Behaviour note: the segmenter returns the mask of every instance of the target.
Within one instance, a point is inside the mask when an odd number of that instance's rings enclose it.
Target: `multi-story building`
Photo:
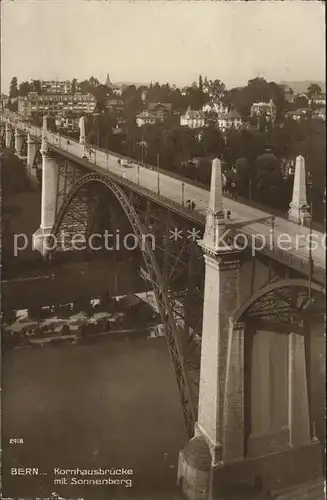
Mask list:
[[[105,102],[105,107],[110,111],[118,115],[120,115],[122,112],[124,108],[124,101],[115,97],[110,97],[112,98],[108,98]]]
[[[291,119],[299,122],[304,119],[307,119],[310,113],[308,109],[304,108],[303,109],[299,109],[291,111],[286,112],[285,115],[285,119]]]
[[[49,81],[41,81],[41,85],[42,93],[51,94],[73,94],[71,93],[79,92],[79,86],[77,82],[73,85],[73,82],[68,80],[64,81],[55,80],[51,80]],[[75,84],[75,90],[73,87]]]
[[[157,120],[163,121],[165,117],[171,113],[172,109],[172,103],[171,103],[150,102],[149,102],[147,106],[147,110],[156,117]]]
[[[203,112],[208,113],[214,113],[219,114],[228,113],[228,106],[226,106],[220,101],[211,101],[202,106],[202,110]]]
[[[50,116],[64,116],[70,113],[78,114],[89,113],[93,113],[96,106],[96,98],[90,94],[47,94],[39,95],[35,92],[31,92],[26,96],[18,98],[18,113],[28,117],[30,117],[38,113],[46,114]]]
[[[79,129],[79,122],[80,118],[78,117],[71,116],[67,117],[60,117],[60,116],[55,118],[55,122],[57,129],[63,129],[66,131],[78,131]]]
[[[225,132],[226,130],[233,129],[238,130],[242,128],[243,126],[243,121],[240,114],[235,110],[231,110],[223,113],[219,113],[217,119],[217,125],[220,131]]]
[[[312,97],[310,101],[310,107],[315,108],[325,107],[326,105],[326,95],[322,93]]]
[[[251,110],[250,115],[251,113],[251,117],[256,116],[265,116],[269,121],[274,122],[276,118],[276,107],[273,101],[271,99],[268,103],[264,102],[256,102],[252,104]]]
[[[138,127],[141,127],[148,124],[152,125],[156,123],[157,119],[155,115],[150,113],[148,110],[144,110],[146,111],[143,111],[136,116],[136,123]]]
[[[323,107],[318,109],[314,112],[313,113],[313,118],[318,119],[325,121],[326,121],[326,108],[325,106]]]
[[[185,114],[180,117],[180,125],[182,126],[186,126],[193,129],[199,128],[203,128],[205,125],[205,113],[201,110],[202,111],[191,110],[189,106]]]

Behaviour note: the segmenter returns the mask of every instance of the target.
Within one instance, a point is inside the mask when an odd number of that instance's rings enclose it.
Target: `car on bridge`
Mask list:
[[[130,168],[134,166],[134,162],[132,160],[122,159],[121,158],[120,163],[123,168]]]

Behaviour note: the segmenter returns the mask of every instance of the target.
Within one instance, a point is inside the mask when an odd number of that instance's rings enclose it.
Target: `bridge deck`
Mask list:
[[[47,137],[50,148],[96,172],[109,175],[119,182],[163,204],[193,220],[204,223],[209,200],[209,191],[171,176],[166,173],[159,172],[153,167],[152,169],[139,165],[136,161],[131,159],[130,167],[124,169],[118,161],[121,156],[115,153],[94,148],[95,153],[91,161],[83,160],[84,146],[73,140],[64,137],[47,131]],[[259,238],[265,238],[267,244],[260,251],[283,263],[289,267],[308,275],[310,266],[309,261],[310,251],[308,242],[310,234],[309,228],[297,225],[280,217],[275,217],[273,232],[269,213],[243,204],[228,198],[224,198],[225,208],[231,210],[231,219],[228,223],[230,227],[236,229],[251,238],[257,236],[257,245],[260,245]],[[311,250],[313,261],[313,278],[320,283],[325,283],[325,235],[313,229]],[[40,140],[42,132],[40,128],[31,126],[17,120],[15,126],[26,133],[28,132]],[[187,209],[182,203],[189,199],[195,201],[196,207],[194,211]],[[242,245],[241,238],[238,243]]]

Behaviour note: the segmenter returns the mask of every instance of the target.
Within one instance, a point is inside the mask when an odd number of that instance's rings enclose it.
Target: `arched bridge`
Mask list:
[[[42,160],[42,193],[41,224],[35,235],[35,247],[54,261],[58,252],[73,249],[75,235],[83,236],[83,244],[96,234],[99,242],[110,234],[110,250],[117,241],[117,234],[126,244],[128,238],[132,239],[134,264],[142,276],[151,283],[155,305],[161,316],[176,377],[188,435],[197,437],[190,442],[192,453],[196,453],[195,441],[201,437],[209,451],[211,467],[245,462],[248,481],[253,482],[258,475],[263,477],[266,489],[273,489],[276,474],[271,456],[281,453],[286,461],[296,460],[293,452],[316,443],[314,416],[311,411],[310,352],[311,324],[316,321],[324,322],[325,278],[325,235],[311,229],[222,197],[221,166],[218,160],[213,162],[210,192],[161,171],[141,165],[130,159],[129,165],[123,166],[118,154],[94,148],[92,157],[85,158],[85,145],[16,120],[6,120],[6,142],[9,147],[12,140],[11,131],[15,128],[15,151],[22,156],[23,144],[27,143],[27,168],[32,172],[37,162]],[[197,476],[190,472],[189,449],[181,455],[179,474],[191,488],[197,488]],[[307,474],[310,478],[319,461],[313,447]],[[260,459],[263,455],[272,461],[271,470],[268,475],[263,473]],[[197,205],[193,210],[186,206],[186,199],[193,199]],[[226,210],[231,210],[231,218],[226,218]]]

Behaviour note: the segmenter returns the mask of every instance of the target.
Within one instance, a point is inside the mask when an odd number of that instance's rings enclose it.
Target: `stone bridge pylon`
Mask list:
[[[45,243],[48,239],[55,221],[57,201],[57,189],[59,170],[57,163],[55,159],[49,150],[48,143],[46,136],[47,132],[47,119],[45,115],[43,119],[42,140],[41,144],[42,166],[42,187],[41,210],[41,221],[40,228],[33,234],[33,245],[34,249],[45,255]],[[35,146],[30,138],[29,145],[32,150]]]
[[[278,492],[322,475],[321,448],[311,428],[308,389],[305,337],[295,330],[286,335],[273,331],[273,323],[266,322],[264,328],[258,329],[243,320],[246,308],[240,301],[241,263],[242,252],[232,246],[219,245],[219,238],[224,234],[225,228],[221,182],[221,165],[219,160],[213,160],[210,199],[204,237],[199,243],[203,251],[205,263],[205,278],[198,414],[194,436],[179,454],[178,482],[188,500],[263,498],[255,495],[269,493],[271,498],[283,498]],[[250,496],[243,496],[251,490]]]

